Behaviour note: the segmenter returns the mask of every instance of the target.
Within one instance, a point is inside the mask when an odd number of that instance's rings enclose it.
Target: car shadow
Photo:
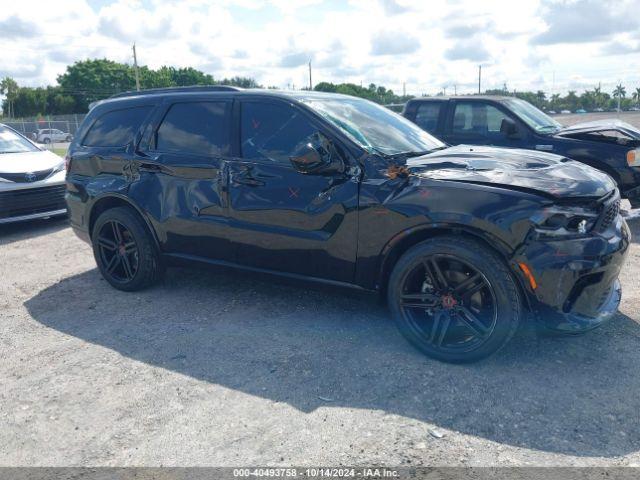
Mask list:
[[[62,230],[69,227],[69,220],[65,217],[60,216],[56,217],[19,222],[14,223],[0,224],[0,246],[10,244],[14,242],[49,234]]]
[[[221,271],[171,269],[161,286],[133,294],[113,290],[94,269],[51,285],[24,303],[29,312],[41,324],[145,363],[270,400],[284,402],[306,413],[323,406],[379,410],[504,444],[571,455],[609,457],[620,456],[640,449],[640,370],[637,364],[640,335],[638,320],[619,314],[614,322],[584,336],[567,338],[540,338],[527,327],[497,355],[472,365],[450,365],[431,360],[412,349],[396,330],[383,305],[376,298],[326,287],[294,285],[267,277]]]

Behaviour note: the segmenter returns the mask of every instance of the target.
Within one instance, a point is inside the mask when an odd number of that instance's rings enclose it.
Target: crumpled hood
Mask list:
[[[17,173],[36,172],[40,172],[52,169],[61,163],[63,159],[57,155],[49,151],[44,150],[42,151],[15,153],[10,153],[0,154],[0,173],[9,173],[13,174]]]
[[[615,182],[607,175],[587,165],[549,153],[527,150],[459,145],[406,161],[411,174],[442,180],[494,185],[503,188],[530,191],[557,198],[568,197],[603,197],[615,188]]]
[[[580,123],[568,126],[563,128],[554,134],[561,136],[565,136],[580,133],[595,133],[611,131],[619,131],[628,135],[635,140],[640,140],[640,129],[628,123],[615,119],[604,119],[600,120]]]

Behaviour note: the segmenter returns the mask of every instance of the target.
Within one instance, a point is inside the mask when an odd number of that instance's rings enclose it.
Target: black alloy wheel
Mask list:
[[[97,219],[92,231],[92,240],[94,255],[100,271],[105,279],[115,288],[126,291],[133,291],[145,288],[156,282],[160,277],[164,270],[155,241],[140,215],[131,208],[123,207],[118,207],[104,211]]]
[[[449,362],[465,362],[477,360],[493,353],[506,344],[515,332],[519,323],[520,309],[518,292],[510,273],[503,260],[490,250],[477,242],[463,238],[441,237],[418,244],[401,257],[391,275],[388,289],[389,305],[401,332],[412,343],[429,356]]]
[[[130,282],[134,279],[139,267],[139,253],[137,245],[130,231],[123,224],[116,220],[110,220],[102,224],[97,236],[98,249],[102,263],[105,267],[104,273],[110,276],[113,281],[125,283]]]

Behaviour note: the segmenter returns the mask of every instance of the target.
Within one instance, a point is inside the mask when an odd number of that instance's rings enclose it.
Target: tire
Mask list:
[[[505,262],[493,251],[476,241],[462,237],[442,236],[419,243],[410,249],[399,259],[390,275],[387,292],[388,306],[400,332],[413,345],[426,355],[439,360],[452,363],[464,363],[476,361],[489,356],[501,349],[513,336],[517,330],[521,319],[521,304],[517,287]]]
[[[66,142],[71,142],[72,140],[72,136],[70,135],[65,138]]]
[[[49,144],[51,143],[51,139],[49,138],[44,138],[43,141],[44,144]]]
[[[105,211],[97,219],[92,232],[92,242],[94,257],[102,275],[114,288],[125,291],[137,291],[151,286],[161,278],[163,271],[159,253],[147,228],[136,212],[129,208],[123,207],[117,207]]]

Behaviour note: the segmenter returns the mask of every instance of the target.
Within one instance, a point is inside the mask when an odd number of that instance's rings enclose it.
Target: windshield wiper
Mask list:
[[[386,156],[390,158],[395,158],[402,157],[411,158],[425,155],[441,149],[447,148],[445,145],[440,147],[435,147],[432,149],[421,151],[413,151],[401,152],[393,154],[387,154]]]

